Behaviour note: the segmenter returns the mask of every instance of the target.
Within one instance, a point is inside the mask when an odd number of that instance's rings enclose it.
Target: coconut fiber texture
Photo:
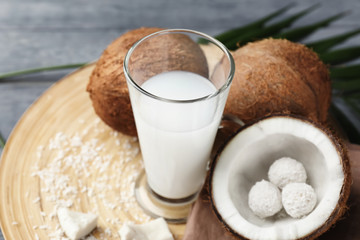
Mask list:
[[[234,115],[246,123],[258,118],[271,114],[280,113],[289,113],[304,116],[316,122],[326,122],[331,96],[331,83],[328,70],[325,64],[321,62],[317,54],[304,45],[283,39],[266,39],[254,42],[246,45],[233,52],[233,55],[236,67],[233,81],[224,112],[230,114]]]
[[[360,145],[348,144],[348,151],[350,159],[353,182],[350,197],[348,201],[349,210],[345,214],[342,220],[338,221],[336,225],[317,239],[330,240],[339,240],[337,239],[347,240],[360,239],[360,230],[359,226],[360,216]],[[190,213],[185,233],[183,240],[230,240],[236,239],[222,226],[214,213],[213,213],[210,201],[210,197],[205,185],[202,191],[199,198],[194,204]]]

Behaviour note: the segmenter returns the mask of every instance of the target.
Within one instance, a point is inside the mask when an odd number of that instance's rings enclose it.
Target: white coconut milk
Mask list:
[[[218,106],[219,99],[215,97],[199,101],[182,103],[161,100],[142,94],[132,100],[132,104],[137,104],[133,108],[146,172],[149,185],[155,192],[164,197],[175,199],[187,197],[199,191],[205,178],[207,164],[222,112],[223,106]],[[149,79],[141,86],[145,91],[162,98],[177,100],[183,100],[196,99],[210,95],[217,90],[209,80],[197,74],[181,71],[173,71],[157,75]]]

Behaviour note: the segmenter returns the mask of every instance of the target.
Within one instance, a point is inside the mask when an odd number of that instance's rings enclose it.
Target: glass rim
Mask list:
[[[139,40],[134,44],[132,46],[128,51],[125,57],[123,64],[124,73],[127,80],[133,87],[142,93],[146,95],[151,98],[166,102],[177,103],[190,103],[210,99],[215,97],[226,90],[230,85],[233,79],[235,71],[235,65],[233,57],[229,51],[221,42],[214,38],[204,33],[194,30],[177,28],[175,29],[167,29],[158,31],[148,35],[144,37]],[[169,33],[188,33],[197,35],[202,37],[211,42],[215,45],[222,50],[228,59],[230,64],[230,67],[227,78],[224,84],[216,91],[210,94],[200,98],[191,99],[183,100],[178,100],[161,97],[151,93],[145,90],[139,85],[135,82],[130,73],[128,67],[129,60],[133,52],[140,44],[148,39],[158,35],[168,34]]]

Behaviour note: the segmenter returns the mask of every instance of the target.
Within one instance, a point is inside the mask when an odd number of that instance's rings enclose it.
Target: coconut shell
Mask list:
[[[339,198],[336,207],[332,212],[327,220],[318,228],[307,235],[297,239],[298,240],[312,240],[317,239],[335,225],[337,221],[341,220],[348,209],[347,202],[349,198],[352,182],[350,159],[348,153],[347,148],[343,140],[339,138],[337,133],[330,125],[324,125],[299,115],[276,114],[256,119],[235,131],[235,128],[229,128],[227,131],[231,134],[226,134],[229,136],[222,146],[218,148],[216,154],[211,163],[206,185],[203,191],[207,191],[209,196],[212,210],[222,228],[225,229],[226,234],[230,234],[229,238],[234,239],[248,240],[249,239],[241,235],[240,235],[227,224],[219,212],[213,199],[213,195],[212,180],[217,163],[220,159],[221,153],[234,136],[242,131],[263,120],[274,117],[281,117],[294,118],[308,123],[321,130],[324,134],[328,136],[337,152],[337,153],[341,160],[340,164],[342,167],[344,179]]]
[[[161,28],[146,28],[144,27],[127,32],[114,41],[107,47],[98,61],[95,68],[92,73],[87,89],[90,95],[96,114],[108,125],[114,129],[128,135],[137,135],[126,80],[123,70],[123,63],[126,54],[133,44],[142,38],[152,33],[162,30]],[[150,77],[161,72],[166,65],[168,70],[187,70],[207,77],[208,70],[205,56],[197,44],[188,37],[178,34],[173,34],[169,36],[162,36],[158,45],[152,49],[147,49],[145,53],[146,44],[139,46],[144,47],[144,51],[137,51],[131,59],[131,66],[138,69],[145,68],[148,70],[142,72],[138,71],[134,72],[133,78],[145,80]],[[169,56],[170,60],[164,65],[165,55],[160,60],[154,61],[154,57],[170,47]],[[187,57],[180,60],[174,56],[179,54]]]
[[[331,227],[335,225],[338,220],[341,220],[344,215],[348,209],[347,202],[349,198],[352,184],[351,167],[350,160],[347,147],[346,147],[344,142],[332,128],[327,127],[323,127],[323,131],[329,136],[333,143],[338,153],[342,160],[340,164],[341,164],[343,169],[344,175],[344,180],[337,206],[332,213],[328,220],[324,223],[322,227],[311,233],[309,238],[303,238],[306,239],[316,239],[324,233],[328,231]],[[312,123],[315,125],[317,123]]]
[[[250,122],[251,120],[271,114],[280,113],[289,113],[304,116],[316,122],[325,122],[327,119],[327,115],[331,99],[331,83],[328,70],[324,63],[321,62],[316,53],[303,45],[286,40],[274,39],[267,39],[251,43],[233,52],[233,55],[236,68],[226,107],[224,112],[235,115],[245,122]]]

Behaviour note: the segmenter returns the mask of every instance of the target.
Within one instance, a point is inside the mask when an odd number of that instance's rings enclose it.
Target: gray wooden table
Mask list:
[[[143,26],[153,26],[167,28],[190,28],[214,35],[223,31],[252,21],[286,5],[289,1],[269,0],[156,0],[149,1],[145,0],[63,0],[59,1],[39,0],[0,0],[0,74],[30,68],[94,61],[99,57],[105,47],[114,39],[126,31],[135,28]],[[30,104],[48,88],[71,70],[63,70],[23,76],[0,81],[0,131],[5,138],[9,136],[16,123]],[[296,22],[293,26],[301,26],[350,9],[349,15],[334,23],[330,27],[320,30],[306,40],[314,40],[355,29],[360,27],[360,0],[325,0],[321,1],[313,0],[301,0],[283,16],[287,16],[319,2],[321,6],[309,15]],[[343,45],[360,45],[360,35],[348,41]]]

